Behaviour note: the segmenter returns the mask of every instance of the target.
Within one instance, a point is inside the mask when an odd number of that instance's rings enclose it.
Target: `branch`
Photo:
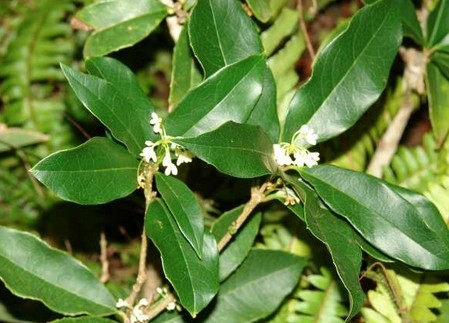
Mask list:
[[[232,238],[234,233],[242,226],[249,216],[254,209],[264,200],[265,194],[264,194],[267,187],[268,183],[264,183],[260,188],[253,187],[251,191],[251,198],[245,206],[242,212],[232,226],[218,244],[218,251],[222,251],[230,241]]]
[[[162,312],[166,309],[169,304],[175,301],[175,298],[173,294],[169,293],[161,302],[157,303],[154,307],[149,309],[145,314],[147,315],[149,321],[160,314]]]
[[[403,103],[399,110],[393,119],[388,128],[378,143],[376,150],[367,168],[366,172],[377,177],[382,177],[382,167],[390,164],[393,157],[396,151],[414,108],[412,101],[412,90],[422,95],[424,92],[424,73],[426,64],[428,59],[426,55],[412,48],[406,49],[401,47],[400,52],[402,58],[406,64],[403,77],[404,87],[403,91],[404,95]]]
[[[148,241],[144,227],[141,237],[141,248],[140,252],[139,261],[138,275],[132,291],[126,300],[128,304],[133,305],[142,287],[146,280],[146,263],[147,255]],[[143,171],[144,185],[144,193],[146,201],[146,209],[149,205],[153,200],[156,194],[153,191],[153,175],[157,168],[153,165],[146,164]]]
[[[100,239],[100,260],[102,268],[101,271],[101,275],[100,280],[102,283],[106,283],[109,279],[110,278],[109,269],[109,265],[107,252],[107,242],[106,237],[104,232],[101,232]]]
[[[312,60],[312,63],[314,60],[316,55],[310,38],[308,32],[304,17],[302,0],[297,0],[298,19],[301,30],[304,36],[308,52]]]

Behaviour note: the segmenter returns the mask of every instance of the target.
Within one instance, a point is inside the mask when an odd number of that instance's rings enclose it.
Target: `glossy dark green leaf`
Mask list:
[[[219,271],[221,281],[225,280],[242,262],[248,254],[258,233],[261,220],[261,213],[256,214],[251,216],[247,223],[244,224],[234,236],[232,240],[220,254]],[[218,243],[232,227],[233,223],[243,211],[243,205],[236,208],[221,215],[214,223],[211,230],[217,242]]]
[[[436,45],[444,39],[449,33],[449,0],[438,0],[437,4],[433,10],[429,15],[427,21],[427,46],[432,47]]]
[[[168,312],[166,311],[150,322],[153,323],[182,323],[186,322],[181,315],[175,312]]]
[[[432,62],[426,65],[426,82],[427,84],[426,88],[428,96],[429,105],[430,119],[432,126],[432,131],[436,139],[438,144],[441,144],[446,138],[449,132],[449,114],[449,97],[447,94],[449,90],[449,80],[444,76],[439,68]]]
[[[149,122],[151,114],[154,110],[153,106],[144,94],[139,86],[137,80],[131,70],[117,60],[110,58],[93,58],[86,61],[86,66],[91,75],[89,75],[76,71],[65,65],[61,66],[64,74],[73,90],[84,106],[110,130],[114,138],[125,144],[128,150],[137,157],[145,146],[144,141],[157,138],[156,137]]]
[[[374,258],[380,261],[385,262],[393,262],[393,260],[389,257],[377,249],[368,242],[356,231],[352,230],[353,235],[356,242],[359,247],[368,254]],[[290,211],[291,211],[305,223],[305,212],[303,204],[296,204],[294,205],[289,205],[288,207]],[[305,197],[305,192],[303,189],[303,193]],[[330,210],[326,209],[327,213]],[[355,308],[354,306],[351,308]],[[284,201],[279,201],[282,202]],[[337,269],[338,271],[338,266]]]
[[[212,165],[222,172],[235,177],[246,178],[256,177],[272,173],[276,168],[273,159],[273,145],[271,141],[260,127],[229,122],[215,130],[193,138],[177,138],[173,140],[193,153],[199,158]]]
[[[228,121],[243,123],[247,122],[259,99],[262,93],[265,78],[266,64],[262,56],[252,56],[233,65],[228,66],[219,71],[196,88],[189,92],[165,121],[166,130],[169,135],[184,136],[196,136],[215,129]]]
[[[404,262],[409,265],[431,270],[449,269],[449,230],[436,229],[435,224],[441,216],[428,200],[423,197],[419,197],[419,203],[415,204],[410,196],[419,195],[408,190],[407,196],[404,198],[404,188],[399,191],[392,186],[376,178],[363,173],[356,172],[329,165],[321,165],[308,169],[301,169],[301,176],[312,185],[318,194],[332,210],[346,218],[352,225],[369,242],[388,256]]]
[[[401,17],[402,24],[403,28],[404,36],[412,38],[417,44],[422,45],[424,44],[424,38],[419,21],[418,20],[415,7],[412,0],[398,0]]]
[[[160,173],[156,173],[155,176],[157,188],[167,206],[174,218],[181,232],[201,259],[202,256],[204,227],[202,210],[193,192],[181,181],[173,177],[167,176]]]
[[[442,51],[437,51],[432,54],[431,62],[433,63],[439,68],[441,72],[445,77],[447,79],[449,79],[449,50],[448,52]]]
[[[307,227],[312,233],[317,238],[325,244],[330,253],[338,274],[349,295],[350,305],[348,319],[356,315],[364,304],[365,296],[359,282],[359,276],[362,260],[362,252],[356,240],[356,237],[352,227],[344,220],[332,213],[326,206],[322,204],[317,195],[303,184],[302,189],[305,194],[305,220]],[[292,183],[294,186],[299,184]]]
[[[32,130],[20,128],[13,128],[4,126],[0,123],[0,153],[6,151],[17,149],[22,147],[39,143],[47,141],[49,138],[49,136]]]
[[[171,213],[167,207],[161,200],[158,199],[151,203],[146,212],[145,225],[146,232],[161,253],[164,272],[167,278],[171,283],[175,290],[180,302],[189,312],[193,317],[205,307],[206,307],[218,291],[218,250],[214,239],[209,233],[205,232],[202,253],[202,259],[200,260],[191,246],[182,234]]]
[[[280,134],[280,125],[277,111],[276,92],[276,82],[270,69],[266,64],[265,68],[263,86],[263,90],[258,102],[255,106],[246,122],[248,124],[260,126],[273,142],[278,142]]]
[[[255,17],[262,22],[267,23],[271,16],[271,10],[269,0],[246,0],[247,3]]]
[[[57,152],[48,156],[33,167],[31,171],[36,178],[62,198],[66,200],[82,204],[101,204],[129,195],[137,188],[137,175],[138,161],[121,145],[102,137],[95,137],[78,147]]]
[[[241,3],[235,0],[199,0],[192,12],[189,27],[189,32],[191,45],[196,56],[200,62],[204,70],[207,78],[223,67],[235,63],[252,55],[263,53],[263,48],[260,39],[253,23],[243,9]]]
[[[173,55],[172,71],[170,87],[169,104],[173,107],[177,105],[189,90],[201,82],[201,76],[195,66],[189,42],[187,23],[184,26],[174,48]]]
[[[115,321],[103,318],[90,316],[82,316],[84,317],[70,318],[64,318],[52,321],[49,323],[115,323],[118,321]]]
[[[44,242],[31,234],[7,228],[0,226],[0,278],[5,284],[7,288],[17,296],[41,301],[48,307],[56,312],[68,315],[90,314],[95,315],[107,315],[115,312],[115,301],[113,297],[99,280],[82,264],[72,257],[56,249],[51,248]]]
[[[402,39],[402,30],[400,18],[397,9],[397,2],[389,0],[380,0],[359,10],[353,18],[347,29],[322,50],[315,61],[312,77],[297,93],[290,104],[283,134],[283,141],[290,141],[294,133],[304,124],[308,124],[319,136],[318,141],[324,141],[341,133],[353,125],[379,96],[385,87],[391,65],[395,57]]]
[[[248,256],[242,264],[221,286],[215,305],[210,314],[203,321],[207,323],[214,323],[218,322],[223,323],[242,323],[253,322],[265,317],[274,311],[282,301],[293,289],[297,285],[299,277],[306,264],[306,259],[285,252],[270,250],[259,250],[255,249],[250,252]]]
[[[161,21],[167,14],[167,8],[160,1],[154,0],[112,0],[95,3],[85,7],[77,13],[77,18],[95,30],[88,38],[85,43],[84,52],[84,57],[98,56],[102,56],[114,51],[131,46],[147,36],[158,26]]]

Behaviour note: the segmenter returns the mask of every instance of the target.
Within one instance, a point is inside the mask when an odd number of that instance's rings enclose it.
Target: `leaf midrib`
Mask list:
[[[73,295],[79,298],[87,301],[106,309],[110,311],[112,309],[102,304],[88,298],[83,297],[69,290],[65,289],[59,285],[54,283],[34,274],[26,268],[21,266],[15,262],[11,261],[8,257],[7,259],[1,252],[0,257],[0,258],[16,267],[20,270],[20,269],[27,273],[31,276],[52,286],[56,287],[56,288],[66,292],[71,295]],[[39,300],[48,305],[46,301],[39,299]],[[6,284],[8,283],[3,280],[0,276],[0,280],[4,281],[5,285]],[[10,289],[15,291],[17,289]],[[81,312],[84,313],[90,313],[88,312]],[[11,286],[11,283],[7,285]],[[25,297],[27,296],[21,295]]]
[[[274,275],[276,275],[284,271],[290,271],[293,267],[294,269],[296,265],[295,263],[291,263],[287,266],[285,266],[274,271],[270,271],[268,275],[261,276],[256,279],[253,279],[245,282],[245,284],[241,284],[241,283],[237,286],[235,288],[226,290],[227,291],[223,293],[218,297],[223,298],[229,294],[233,294],[239,291],[239,290],[248,288],[248,286],[256,285],[261,281],[266,279]]]
[[[122,24],[124,24],[143,18],[149,18],[152,16],[156,16],[162,13],[166,13],[166,12],[165,8],[161,8],[161,10],[160,10],[149,12],[148,11],[144,14],[137,15],[130,18],[111,25],[106,26],[97,28],[96,29],[92,35],[94,35],[99,34],[99,33],[116,27]]]
[[[314,176],[313,177],[321,183],[328,186],[341,194],[345,195],[358,205],[364,210],[368,210],[369,212],[367,213],[373,213],[390,225],[395,228],[404,236],[408,238],[408,240],[412,241],[414,245],[418,245],[420,249],[425,251],[426,253],[443,260],[443,261],[447,261],[446,259],[436,255],[436,254],[431,253],[416,241],[411,238],[408,234],[403,231],[399,230],[399,228],[391,222],[376,211],[370,209],[366,207],[362,204],[357,201],[352,195],[349,195],[343,191],[342,191],[331,185]],[[353,221],[345,215],[340,213],[341,212],[336,212],[338,213],[345,217],[354,227]],[[361,232],[358,226],[354,226],[358,229],[357,230]],[[432,232],[435,232],[430,228],[428,229]],[[423,224],[427,227],[428,227],[424,221]],[[404,200],[406,203],[410,204],[409,202]],[[437,236],[438,237],[439,236],[435,234],[435,236]]]
[[[220,40],[220,36],[218,32],[218,25],[216,19],[215,14],[212,3],[214,2],[211,2],[216,0],[210,0],[209,2],[211,10],[212,17],[214,26],[214,30],[217,38],[217,41],[220,51],[223,61],[224,65],[225,66],[229,65],[226,59],[222,45]]]
[[[324,106],[330,99],[340,86],[346,79],[349,74],[351,74],[352,70],[354,69],[358,62],[364,55],[367,50],[370,46],[370,45],[374,40],[378,38],[377,35],[382,28],[390,14],[388,12],[388,14],[384,16],[384,18],[376,31],[367,43],[367,44],[357,57],[350,66],[347,71],[341,78],[338,82],[332,89],[326,97],[324,101],[322,101],[320,105],[315,109],[315,111],[307,123],[311,123],[313,119],[314,119],[318,112],[320,107]],[[350,27],[349,25],[348,28]]]
[[[110,108],[109,105],[104,102],[102,97],[96,95],[85,85],[76,78],[72,76],[71,79],[76,82],[84,88],[86,92],[95,98],[97,98],[99,102],[101,102],[104,107],[106,107],[106,111],[112,114],[119,123],[124,129],[126,134],[127,133],[132,140],[135,146],[140,148],[141,147],[136,137],[134,137],[133,132],[128,129],[127,125],[124,124],[121,117],[119,117],[115,112],[115,110]],[[103,124],[114,134],[117,134],[118,131],[114,130],[104,123],[103,118],[104,120],[104,115],[102,114],[102,118],[99,118],[97,111],[93,111],[88,104],[85,104],[89,111],[91,111],[94,115],[98,117]],[[100,82],[105,83],[109,87],[110,83],[105,80],[92,75],[85,75],[88,76],[98,78]],[[118,138],[114,137],[118,140],[127,146],[130,151],[132,147],[128,147],[128,143],[126,143],[122,138]]]
[[[248,71],[224,96],[216,103],[215,103],[213,108],[203,115],[191,126],[187,129],[188,130],[183,131],[183,136],[184,135],[193,129],[195,129],[197,125],[198,124],[204,120],[207,116],[215,111],[215,109],[233,93],[235,89],[251,75],[253,70],[258,67],[260,61],[260,57],[259,55],[259,59],[257,59]],[[248,112],[246,116],[245,121],[250,117],[251,113],[254,109],[258,100],[256,100],[256,102]],[[259,99],[262,93],[263,89],[263,83],[262,85],[262,91],[261,89],[259,96],[258,94],[258,99]],[[233,64],[231,64],[224,67],[225,68],[229,66],[236,66]],[[258,55],[254,55],[253,57],[257,56]],[[238,64],[239,62],[235,63]]]

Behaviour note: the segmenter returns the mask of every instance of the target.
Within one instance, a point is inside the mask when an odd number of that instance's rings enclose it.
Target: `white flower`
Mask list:
[[[309,152],[305,161],[304,161],[307,167],[312,167],[316,165],[318,165],[318,161],[320,160],[318,152]]]
[[[295,165],[299,167],[303,167],[305,165],[310,168],[318,164],[319,158],[319,153],[315,152],[310,152],[306,150],[302,150],[300,151],[295,151],[294,153],[295,161]]]
[[[175,302],[171,302],[167,305],[166,309],[169,311],[172,311],[176,309],[176,304]]]
[[[116,304],[117,309],[118,308],[129,307],[129,305],[127,301],[120,298],[119,298]]]
[[[183,163],[188,163],[192,162],[192,156],[188,152],[184,151],[178,153],[178,157],[176,163],[177,166],[179,166]]]
[[[295,136],[294,135],[295,140],[294,140],[296,144],[301,145],[302,145],[304,140],[306,144],[312,145],[312,146],[317,144],[318,135],[307,125],[302,125],[301,127]]]
[[[149,305],[149,301],[145,298],[144,298],[140,299],[140,300],[137,305],[139,307],[145,307]]]
[[[149,321],[149,316],[144,314],[140,307],[136,306],[137,307],[134,307],[131,317],[131,323],[144,323]]]
[[[152,111],[151,116],[150,124],[153,125],[153,131],[156,133],[160,133],[161,131],[162,118],[158,116],[158,114]]]
[[[154,149],[155,147],[154,143],[150,141],[146,141],[145,144],[148,146],[144,148],[143,149],[140,155],[140,156],[144,158],[144,159],[148,164],[151,160],[154,162],[158,161],[157,160],[157,156]]]
[[[293,163],[293,161],[286,151],[282,146],[278,144],[274,144],[273,147],[274,153],[274,157],[277,163],[281,166],[292,165]]]
[[[167,148],[162,164],[166,168],[164,172],[166,176],[168,176],[172,174],[176,176],[178,173],[177,167],[172,163],[170,153],[168,149]]]

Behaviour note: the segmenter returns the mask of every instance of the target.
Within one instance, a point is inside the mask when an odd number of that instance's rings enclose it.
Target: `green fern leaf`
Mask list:
[[[311,275],[306,277],[305,279],[310,285],[310,289],[301,289],[296,295],[300,301],[297,303],[296,309],[298,322],[312,322],[335,323],[340,323],[344,322],[344,317],[348,316],[348,310],[342,303],[343,300],[338,283],[332,276],[330,272],[327,268],[321,267],[321,275]]]
[[[377,285],[376,289],[368,291],[368,299],[373,308],[363,308],[361,312],[367,323],[387,322],[390,323],[415,322],[424,323],[433,322],[438,318],[432,310],[440,308],[442,304],[435,294],[449,291],[449,283],[438,281],[434,278],[430,278],[425,274],[414,273],[406,269],[398,269],[394,270],[388,269],[382,272],[369,275],[376,281]]]

